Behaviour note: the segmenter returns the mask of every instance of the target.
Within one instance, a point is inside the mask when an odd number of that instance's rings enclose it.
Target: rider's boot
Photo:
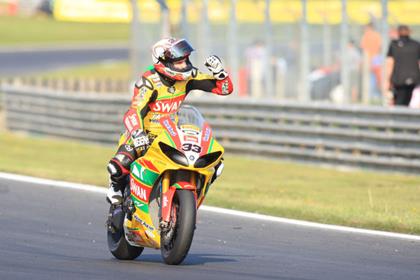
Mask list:
[[[108,173],[110,174],[110,183],[109,188],[107,194],[107,201],[112,204],[115,205],[121,204],[123,201],[123,192],[127,184],[127,180],[131,163],[135,160],[136,156],[136,152],[131,146],[127,145],[121,145],[118,150],[116,154],[110,161],[107,166]]]
[[[106,200],[111,204],[115,205],[119,205],[122,204],[123,200],[123,198],[122,189],[120,185],[116,183],[111,181],[107,192],[107,196]]]

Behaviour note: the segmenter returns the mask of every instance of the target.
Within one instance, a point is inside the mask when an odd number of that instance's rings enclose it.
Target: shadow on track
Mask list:
[[[181,265],[181,266],[202,265],[209,263],[223,263],[237,262],[239,261],[233,257],[245,257],[243,256],[235,256],[231,255],[229,256],[225,255],[211,254],[188,254],[188,255]],[[133,264],[140,263],[155,263],[164,264],[163,260],[159,254],[143,254],[136,259],[132,261],[120,261],[113,259],[117,262],[120,262]]]

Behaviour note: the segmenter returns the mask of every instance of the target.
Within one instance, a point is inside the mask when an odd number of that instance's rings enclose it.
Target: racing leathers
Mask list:
[[[108,165],[108,171],[110,175],[111,184],[110,189],[113,188],[114,192],[121,192],[126,184],[127,176],[130,171],[130,164],[138,157],[140,157],[150,144],[164,129],[161,125],[159,120],[163,117],[169,116],[176,124],[177,120],[177,112],[187,95],[193,90],[199,90],[209,92],[218,95],[229,95],[233,90],[233,85],[227,73],[223,71],[225,75],[210,75],[199,72],[197,68],[193,68],[192,74],[189,79],[180,81],[170,80],[152,68],[152,69],[144,73],[140,79],[136,82],[130,108],[124,116],[123,120],[126,130],[121,136],[117,153],[110,161]],[[112,203],[120,203],[119,198],[113,201],[111,193],[107,199]]]

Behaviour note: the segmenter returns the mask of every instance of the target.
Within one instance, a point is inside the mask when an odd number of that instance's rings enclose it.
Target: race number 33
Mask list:
[[[188,143],[186,143],[182,145],[182,149],[185,151],[192,151],[196,153],[200,153],[201,151],[201,147],[197,145]]]

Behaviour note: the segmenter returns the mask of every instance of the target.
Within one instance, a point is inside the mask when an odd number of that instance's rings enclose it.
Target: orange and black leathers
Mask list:
[[[153,69],[144,73],[139,81],[135,84],[134,93],[130,108],[124,116],[124,123],[127,130],[121,137],[119,144],[131,144],[131,133],[137,130],[141,130],[147,133],[151,141],[164,130],[159,121],[162,117],[169,115],[171,119],[177,122],[177,118],[176,113],[189,92],[193,90],[200,90],[213,93],[219,95],[229,95],[233,90],[233,86],[229,77],[222,80],[217,80],[211,75],[201,73],[194,67],[191,78],[185,81],[168,81]]]

